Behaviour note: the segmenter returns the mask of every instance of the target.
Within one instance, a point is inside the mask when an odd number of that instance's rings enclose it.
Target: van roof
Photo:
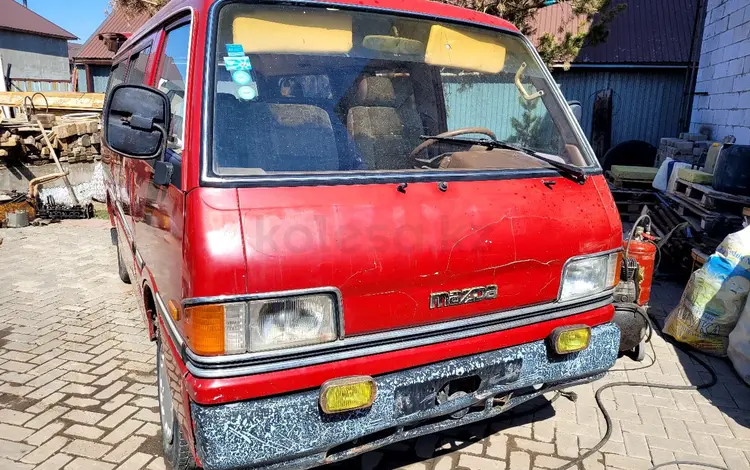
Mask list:
[[[327,3],[341,5],[355,5],[361,7],[373,7],[377,9],[401,12],[419,13],[440,18],[455,19],[503,29],[518,33],[518,29],[510,22],[501,18],[471,10],[433,1],[421,0],[411,0],[407,2],[402,0],[317,0],[321,3]],[[157,26],[166,18],[179,11],[191,8],[203,12],[207,12],[211,5],[220,0],[171,0],[162,10],[149,20],[124,43],[117,56],[126,51],[135,43]]]

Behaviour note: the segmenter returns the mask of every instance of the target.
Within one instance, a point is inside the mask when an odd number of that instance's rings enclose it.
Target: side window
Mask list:
[[[182,153],[184,138],[184,125],[186,90],[190,32],[190,24],[186,23],[166,32],[166,44],[163,55],[160,60],[160,65],[158,77],[156,84],[159,89],[167,94],[171,103],[172,120],[168,148],[178,155]]]
[[[111,90],[115,86],[119,84],[123,83],[125,75],[127,68],[127,61],[121,61],[113,66],[110,75],[109,82],[107,87],[107,91]]]
[[[150,46],[134,54],[131,58],[131,65],[127,77],[127,83],[132,84],[143,84],[146,72],[146,68],[149,60],[151,50],[151,46]]]

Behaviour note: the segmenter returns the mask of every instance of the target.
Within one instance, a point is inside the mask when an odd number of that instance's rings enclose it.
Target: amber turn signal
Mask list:
[[[330,380],[324,383],[321,388],[320,397],[320,405],[323,413],[330,414],[361,409],[371,406],[375,399],[377,388],[375,381],[370,376],[356,376]]]
[[[178,305],[174,300],[170,300],[168,304],[168,307],[169,313],[173,320],[178,321],[179,321],[180,317],[180,309]]]
[[[552,332],[551,341],[556,353],[561,354],[567,354],[577,352],[585,349],[589,346],[591,335],[591,331],[590,327],[583,325],[575,325],[557,328]]]
[[[188,307],[184,309],[184,329],[186,340],[191,350],[197,354],[209,356],[223,354],[225,349],[224,338],[225,340],[224,327],[224,305],[200,305],[202,306]]]

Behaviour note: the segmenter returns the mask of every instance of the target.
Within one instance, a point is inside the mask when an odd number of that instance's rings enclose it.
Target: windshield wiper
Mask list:
[[[438,142],[453,143],[459,143],[485,146],[488,150],[497,149],[503,149],[516,151],[535,158],[546,163],[559,170],[564,175],[569,177],[579,184],[584,184],[587,179],[587,175],[582,169],[572,165],[556,161],[541,155],[533,150],[528,148],[501,141],[486,139],[428,136],[423,135],[420,138],[424,140],[434,140]]]

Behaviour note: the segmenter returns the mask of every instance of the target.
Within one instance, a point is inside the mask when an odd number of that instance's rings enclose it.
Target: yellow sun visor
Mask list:
[[[353,46],[352,19],[350,14],[325,10],[321,12],[308,10],[304,12],[274,11],[257,10],[250,16],[240,16],[233,19],[233,35],[234,43],[242,45],[245,53],[263,53],[320,54],[329,53],[334,54],[350,52]]]
[[[503,70],[506,54],[506,49],[501,43],[501,38],[496,35],[439,25],[432,25],[425,55],[425,62],[430,65],[440,66],[463,70],[490,73],[498,73]]]

